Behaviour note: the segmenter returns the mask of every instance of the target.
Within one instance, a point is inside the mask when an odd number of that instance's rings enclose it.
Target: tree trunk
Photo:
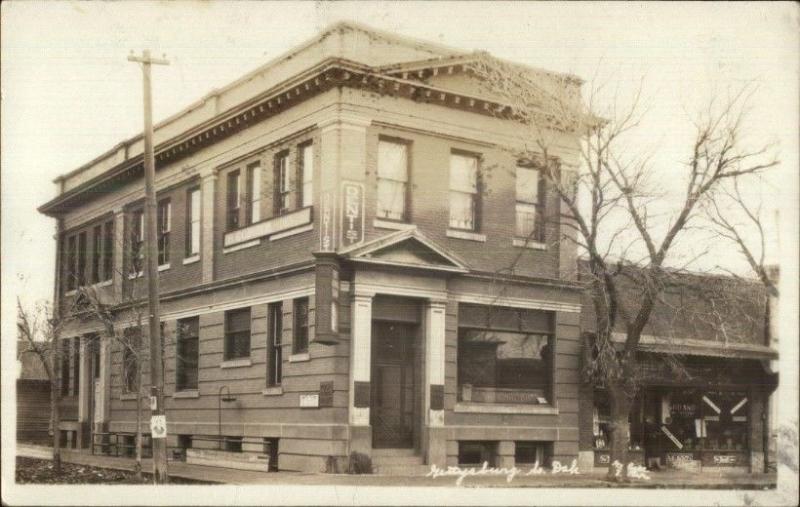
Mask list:
[[[136,413],[136,459],[135,470],[137,479],[141,481],[142,479],[142,441],[141,418],[141,401],[142,397],[141,388],[141,383],[140,381],[137,390]]]
[[[53,435],[53,444],[52,459],[55,473],[61,473],[61,456],[60,445],[61,441],[59,428],[60,424],[60,406],[58,393],[59,387],[58,382],[51,382],[51,420]]]
[[[57,372],[57,364],[58,360],[55,352],[56,342],[55,340],[52,345],[51,355],[50,386],[51,390],[50,395],[51,420],[53,435],[53,441],[52,460],[55,474],[61,474],[61,453],[60,446],[61,442],[59,426],[60,426],[60,377]]]
[[[632,403],[622,386],[618,385],[608,385],[608,391],[611,421],[610,428],[610,462],[607,476],[610,480],[619,481],[627,481],[628,450],[630,441],[630,429],[629,416]]]

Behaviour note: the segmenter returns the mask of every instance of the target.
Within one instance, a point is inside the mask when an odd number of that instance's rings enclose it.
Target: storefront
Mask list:
[[[635,400],[631,412],[629,459],[634,462],[654,467],[677,468],[694,471],[712,468],[746,468],[755,470],[763,466],[764,408],[775,383],[766,373],[760,361],[754,360],[696,356],[684,357],[680,362],[668,361],[658,354],[643,354],[640,363],[645,384]],[[595,460],[595,466],[607,466],[610,459],[609,410],[606,393],[596,389],[594,396],[593,425],[592,429]]]

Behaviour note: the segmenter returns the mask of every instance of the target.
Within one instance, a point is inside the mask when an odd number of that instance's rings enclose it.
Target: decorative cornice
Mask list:
[[[297,76],[291,81],[278,86],[160,144],[155,147],[156,169],[184,158],[200,149],[208,147],[259,122],[275,115],[304,100],[337,86],[365,89],[379,93],[495,117],[511,118],[511,106],[493,100],[449,90],[376,72],[373,68],[340,58],[331,58]],[[91,188],[95,196],[115,183],[140,176],[143,172],[143,155],[126,160],[109,170],[63,193],[40,207],[38,211],[50,215],[56,215],[66,210]],[[343,114],[333,121],[360,127],[369,125],[366,119]]]

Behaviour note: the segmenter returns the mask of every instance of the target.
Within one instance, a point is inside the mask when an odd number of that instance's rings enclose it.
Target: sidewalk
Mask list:
[[[732,489],[761,490],[775,488],[776,474],[695,474],[679,471],[650,473],[651,480],[633,480],[627,484],[612,484],[604,480],[604,473],[573,475],[555,475],[517,476],[509,484],[504,476],[483,476],[467,477],[463,480],[462,487],[484,487],[605,488],[612,487],[635,488]],[[229,469],[170,461],[169,466],[169,475],[198,481],[222,484],[255,485],[337,485],[360,486],[456,486],[456,477],[418,477],[371,475],[323,474],[295,472],[263,472]],[[70,463],[122,470],[133,470],[134,463],[133,459],[94,455],[87,452],[62,449],[62,459]],[[50,447],[17,444],[17,456],[45,459],[52,459]],[[151,459],[143,459],[142,466],[145,471],[152,469]]]

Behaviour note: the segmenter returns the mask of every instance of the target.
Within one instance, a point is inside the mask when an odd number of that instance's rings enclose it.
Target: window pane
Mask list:
[[[102,229],[101,225],[98,225],[93,228],[93,244],[92,267],[91,278],[92,276],[92,283],[98,283],[101,279],[101,270],[102,242]]]
[[[377,216],[380,218],[388,218],[394,220],[403,220],[405,211],[406,187],[405,183],[384,179],[379,179],[377,191],[378,203]]]
[[[408,182],[407,146],[404,144],[384,141],[380,141],[378,148],[378,178],[385,178],[397,181]]]
[[[516,204],[516,229],[515,233],[517,237],[531,238],[535,237],[534,232],[536,228],[536,208],[534,205],[520,204]]]
[[[225,359],[232,359],[244,357],[249,357],[250,353],[250,308],[234,310],[226,312],[226,329],[225,352]]]
[[[450,212],[449,223],[450,227],[461,229],[474,229],[475,223],[475,214],[473,194],[451,191],[450,194]]]
[[[526,203],[535,204],[538,202],[539,183],[539,172],[537,169],[521,167],[517,167],[516,171],[516,189],[517,201]]]
[[[473,193],[477,193],[477,178],[478,160],[476,157],[451,154],[450,161],[450,189],[462,192]]]
[[[541,334],[529,334],[487,330],[461,329],[458,353],[458,372],[461,397],[473,402],[489,402],[538,403],[540,398],[547,399],[549,395],[551,368],[549,336]]]

